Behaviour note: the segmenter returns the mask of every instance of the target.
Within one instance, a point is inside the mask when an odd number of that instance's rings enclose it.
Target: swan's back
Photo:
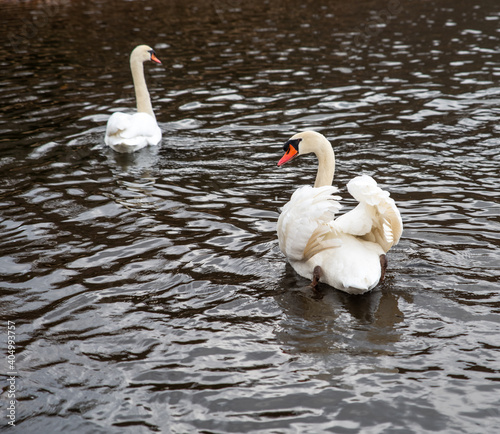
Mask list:
[[[146,113],[136,113],[132,115],[118,112],[112,115],[108,120],[105,139],[106,144],[116,151],[121,152],[134,152],[148,145],[157,145],[161,139],[161,131],[157,124],[155,119],[150,115]]]

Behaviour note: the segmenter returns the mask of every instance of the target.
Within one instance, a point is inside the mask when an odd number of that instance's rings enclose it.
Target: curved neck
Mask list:
[[[314,186],[315,188],[325,186],[331,186],[333,181],[335,168],[335,163],[334,152],[332,148],[330,143],[326,141],[327,146],[322,146],[315,150],[315,153],[318,159],[318,169]]]
[[[143,63],[132,56],[130,60],[130,64],[134,86],[135,93],[137,106],[137,111],[146,113],[150,115],[154,118],[155,117],[153,111],[149,93],[147,87],[145,79],[144,72]]]

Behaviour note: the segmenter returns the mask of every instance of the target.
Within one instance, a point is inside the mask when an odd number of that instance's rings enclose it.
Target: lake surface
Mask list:
[[[53,1],[1,2],[2,34],[0,97],[0,195],[1,431],[17,433],[497,433],[500,429],[500,10],[499,1],[264,1],[216,0]],[[297,187],[315,181],[315,157],[304,157],[278,169],[284,141],[302,129],[318,130],[331,140],[337,159],[335,185],[340,186],[346,210],[354,205],[344,186],[353,176],[368,173],[396,200],[404,222],[403,239],[389,252],[386,282],[365,296],[350,296],[323,285],[316,296],[291,268],[279,250],[275,228],[279,212]],[[135,109],[128,59],[131,49],[142,42],[153,46],[164,65],[146,64],[146,77],[163,138],[160,148],[146,148],[132,155],[120,155],[104,146],[105,123],[113,111]],[[15,427],[9,427],[8,392],[15,394]],[[16,349],[8,353],[8,325],[15,325]]]

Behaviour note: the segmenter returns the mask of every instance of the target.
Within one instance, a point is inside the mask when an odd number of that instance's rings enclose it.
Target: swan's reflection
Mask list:
[[[281,286],[287,289],[275,298],[283,310],[284,316],[275,334],[286,352],[317,352],[326,353],[344,350],[351,353],[391,354],[395,343],[399,341],[401,333],[396,325],[405,320],[399,305],[399,296],[391,291],[391,284],[387,281],[378,288],[363,295],[350,295],[334,289],[326,285],[320,285],[317,291],[312,290],[305,279],[298,277],[287,263],[287,271]]]
[[[161,145],[159,146],[150,146],[133,153],[119,153],[107,148],[108,162],[111,167],[113,166],[121,172],[135,175],[141,172],[147,172],[152,170],[157,166],[159,159]]]
[[[156,209],[161,198],[155,194],[156,188],[155,184],[158,177],[159,148],[155,146],[150,146],[133,153],[119,153],[108,148],[106,153],[109,166],[114,176],[115,187],[109,190],[106,195],[117,203],[131,210],[144,211],[150,209]]]

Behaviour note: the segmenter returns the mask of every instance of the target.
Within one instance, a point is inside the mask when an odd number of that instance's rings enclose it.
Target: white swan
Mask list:
[[[139,45],[132,52],[130,58],[130,66],[132,74],[135,92],[137,107],[137,113],[131,115],[118,112],[112,114],[108,120],[107,125],[105,139],[105,143],[117,152],[130,153],[138,150],[148,145],[156,145],[160,142],[162,134],[155,117],[145,79],[143,64],[146,61],[152,61],[161,64],[153,49],[146,45]]]
[[[284,144],[285,154],[278,163],[278,167],[299,155],[314,153],[318,156],[319,167],[314,187],[304,186],[295,191],[290,200],[284,207],[277,223],[277,230],[280,248],[292,266],[299,275],[313,280],[313,288],[320,281],[338,289],[353,294],[360,294],[371,290],[383,279],[387,264],[385,253],[400,240],[403,226],[400,214],[393,199],[389,197],[389,193],[380,189],[370,176],[364,175],[352,179],[347,185],[348,191],[359,203],[357,207],[337,218],[335,216],[341,207],[338,196],[333,195],[339,191],[332,184],[335,167],[335,158],[331,144],[323,135],[313,131],[306,131],[295,135]]]

